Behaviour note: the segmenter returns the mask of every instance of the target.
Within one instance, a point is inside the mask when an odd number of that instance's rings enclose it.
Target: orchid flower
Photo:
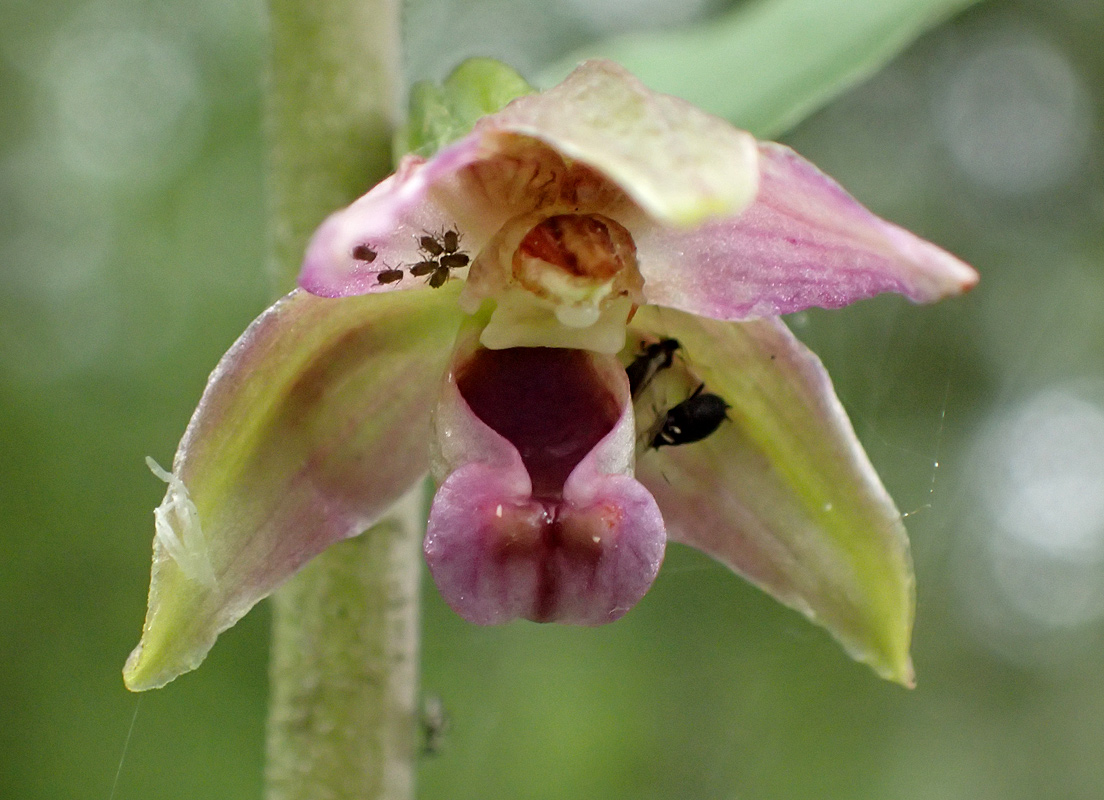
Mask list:
[[[142,638],[125,668],[131,689],[155,687],[198,665],[219,634],[328,545],[366,530],[429,471],[437,482],[424,543],[429,568],[444,599],[464,618],[482,625],[516,618],[598,625],[618,618],[640,600],[657,575],[668,539],[698,548],[828,629],[851,654],[888,678],[909,684],[913,578],[902,518],[875,475],[819,362],[789,331],[778,316],[813,306],[835,308],[888,290],[922,303],[963,292],[978,280],[970,266],[870,212],[786,146],[761,142],[683,101],[651,92],[616,64],[591,60],[550,91],[522,94],[431,155],[409,154],[393,175],[321,225],[309,246],[297,288],[256,319],[217,366],[176,454],[165,500],[157,512],[149,607]],[[721,412],[694,441],[685,433],[651,444],[679,405],[705,394]],[[640,358],[647,377],[631,386],[625,367]],[[666,358],[647,364],[649,346]]]

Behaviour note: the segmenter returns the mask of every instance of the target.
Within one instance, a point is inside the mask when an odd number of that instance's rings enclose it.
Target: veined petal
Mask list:
[[[426,442],[433,400],[460,320],[456,310],[457,284],[437,291],[327,300],[296,290],[272,306],[253,323],[217,366],[176,453],[168,494],[158,513],[148,610],[141,641],[124,667],[124,679],[131,690],[154,688],[199,665],[218,635],[330,543],[363,532],[427,470]]]
[[[732,406],[717,432],[700,442],[643,453],[637,465],[638,475],[659,502],[671,538],[706,552],[830,631],[853,657],[872,666],[882,676],[909,686],[914,678],[908,650],[914,611],[914,582],[908,545],[901,517],[865,455],[818,359],[777,319],[738,323],[718,322],[667,309],[644,308],[632,325],[657,337],[678,339],[683,356],[707,387]]]
[[[736,214],[755,198],[758,172],[755,138],[679,98],[652,92],[620,65],[606,60],[586,60],[559,85],[541,94],[524,96],[476,124],[476,133],[498,131],[530,136],[545,142],[561,154],[584,163],[604,174],[638,203],[657,223],[689,227],[713,216]]]
[[[426,160],[416,156],[405,156],[397,172],[347,208],[330,216],[316,232],[308,249],[298,283],[310,292],[329,297],[412,288],[423,283],[405,272],[430,256],[420,246],[422,237],[454,230],[462,234],[461,248],[474,259],[505,222],[538,208],[611,212],[621,205],[630,206],[635,228],[655,225],[692,226],[710,218],[735,215],[754,199],[758,182],[758,151],[753,137],[679,99],[649,91],[635,78],[612,61],[585,62],[558,87],[543,93],[519,97],[497,113],[481,118],[471,133]],[[579,177],[592,172],[604,179],[596,181]]]
[[[634,422],[626,375],[616,358],[582,351],[546,347],[477,352],[469,345],[458,348],[456,367],[444,386],[435,419],[438,452],[434,471],[444,480],[433,502],[425,540],[427,562],[442,596],[457,613],[476,624],[497,624],[517,618],[594,625],[617,620],[644,595],[657,574],[666,547],[663,521],[652,495],[631,476],[634,457]]]
[[[900,293],[915,302],[930,302],[968,290],[979,280],[973,268],[936,246],[872,214],[813,165],[783,145],[760,143],[760,190],[754,202],[742,213],[689,230],[654,227],[636,233],[639,263],[648,302],[718,319],[737,320],[791,313],[812,306],[835,308],[884,292]]]
[[[499,208],[472,192],[465,202],[455,202],[455,195],[464,189],[454,186],[456,173],[479,158],[479,139],[468,137],[441,151],[429,162],[417,156],[405,156],[397,171],[348,207],[329,216],[317,230],[308,245],[298,284],[313,294],[329,298],[425,287],[425,281],[403,272],[431,256],[421,248],[422,236],[441,237],[446,230],[463,230],[462,250],[478,251],[508,216],[510,208]],[[391,282],[382,274],[395,271],[404,276]]]

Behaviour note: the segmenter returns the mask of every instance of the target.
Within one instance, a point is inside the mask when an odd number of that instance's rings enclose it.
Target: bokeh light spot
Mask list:
[[[981,431],[974,442],[973,482],[978,500],[972,535],[961,537],[955,559],[962,614],[984,644],[1001,658],[1032,668],[1053,667],[1073,656],[1083,644],[1076,633],[1104,616],[1104,403],[1104,386],[1089,383],[1046,388],[993,418]]]
[[[1023,195],[1052,189],[1065,182],[1086,159],[1091,122],[1085,88],[1064,54],[1028,28],[991,28],[955,50],[937,72],[933,107],[936,125],[958,169],[974,181],[991,190],[1008,195]]]
[[[94,29],[86,33],[65,33],[58,37],[43,74],[54,101],[52,122],[63,161],[76,174],[109,181],[127,180],[153,186],[172,175],[196,154],[203,130],[204,102],[196,63],[177,43],[163,36],[137,29],[106,31]]]
[[[1055,559],[1100,559],[1104,554],[1104,408],[1065,389],[1052,389],[1041,392],[996,424],[981,443],[984,453],[983,497],[1003,537],[1012,537],[1033,546]]]

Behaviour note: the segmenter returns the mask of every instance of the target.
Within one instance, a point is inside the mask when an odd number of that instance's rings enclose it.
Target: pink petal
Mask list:
[[[309,245],[298,283],[310,292],[329,297],[417,288],[425,282],[408,274],[394,281],[381,283],[381,272],[390,271],[391,277],[426,258],[419,245],[420,237],[453,229],[462,233],[462,249],[473,259],[507,220],[541,207],[613,213],[610,204],[632,206],[634,216],[645,217],[623,198],[628,195],[654,223],[686,226],[743,209],[756,194],[758,155],[753,137],[679,99],[651,92],[622,68],[608,61],[587,61],[554,90],[518,98],[500,112],[480,119],[471,134],[438,152],[430,161],[406,156],[397,173],[324,222]],[[579,184],[579,172],[564,161],[583,164],[612,183]]]
[[[760,191],[754,203],[742,213],[689,230],[653,227],[637,234],[638,254],[648,302],[718,319],[737,320],[786,314],[812,306],[835,308],[884,292],[900,293],[915,302],[929,302],[970,289],[979,280],[975,271],[957,258],[901,228],[873,215],[827,176],[787,147],[770,143],[760,143]]]
[[[148,610],[141,641],[123,671],[129,687],[136,690],[160,686],[200,663],[217,636],[327,545],[365,530],[426,472],[430,410],[460,318],[455,309],[458,288],[447,286],[430,295],[405,293],[327,300],[296,290],[259,316],[217,366],[177,451],[169,494],[159,513]]]
[[[643,308],[632,324],[658,338],[674,337],[681,343],[680,354],[709,392],[719,394],[731,406],[719,429],[703,441],[642,453],[637,473],[658,501],[672,539],[706,552],[830,631],[856,659],[866,662],[886,678],[909,684],[913,676],[908,654],[913,615],[913,577],[906,535],[898,512],[863,451],[818,359],[777,319],[740,323],[712,321],[668,309]]]
[[[632,476],[634,424],[624,371],[615,359],[579,351],[533,349],[525,357],[581,360],[583,364],[550,370],[557,382],[582,370],[591,374],[578,376],[611,392],[616,405],[607,430],[557,487],[548,474],[561,474],[558,462],[540,464],[547,454],[520,452],[514,442],[561,439],[569,449],[577,436],[576,430],[539,430],[527,438],[527,431],[509,429],[510,439],[493,429],[472,410],[454,373],[444,387],[435,420],[439,450],[437,472],[446,476],[434,500],[425,541],[426,559],[442,596],[456,612],[475,624],[495,624],[518,618],[596,625],[619,618],[640,599],[653,582],[662,561],[665,542],[664,524],[652,496]],[[514,398],[525,398],[525,409],[515,409],[519,419],[526,411],[537,429],[559,413],[556,404],[573,404],[570,391],[550,380],[549,385],[519,386]],[[462,369],[473,353],[471,346],[459,349],[455,364]],[[539,396],[545,388],[553,397],[543,406]],[[532,377],[520,369],[517,376],[521,383]],[[495,416],[495,422],[506,430],[510,424]]]
[[[405,156],[396,173],[383,181],[347,208],[333,214],[322,223],[309,242],[298,284],[311,293],[328,298],[426,287],[426,279],[412,276],[405,270],[428,257],[420,248],[420,237],[439,235],[448,230],[462,230],[461,249],[465,252],[478,252],[490,234],[505,220],[508,209],[494,210],[472,198],[468,204],[450,202],[450,190],[461,191],[454,186],[457,172],[478,158],[479,141],[469,137],[441,151],[429,162],[415,156]],[[400,280],[382,283],[379,276],[388,269],[405,272]]]
[[[651,91],[620,65],[607,60],[590,60],[581,64],[559,85],[543,93],[518,98],[500,112],[480,120],[475,131],[494,131],[529,136],[544,142],[565,157],[584,163],[603,174],[634,200],[656,224],[689,227],[717,215],[732,215],[747,206],[755,196],[758,172],[755,140],[751,135],[677,97]]]

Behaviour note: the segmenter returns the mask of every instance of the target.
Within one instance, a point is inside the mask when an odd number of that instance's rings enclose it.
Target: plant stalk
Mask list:
[[[412,800],[414,783],[418,638],[419,540],[424,517],[422,488],[418,485],[385,518],[362,535],[328,549],[275,595],[265,779],[267,800]],[[269,271],[278,295],[292,288],[309,236],[326,215],[344,206],[388,173],[401,89],[398,0],[268,0],[270,47],[266,94]]]
[[[419,484],[392,511],[392,515],[362,535],[327,549],[276,594],[267,749],[266,783],[268,800],[412,800],[414,787],[420,549],[418,532],[423,516],[423,489]]]
[[[265,115],[267,166],[269,269],[278,295],[292,289],[309,236],[327,215],[346,205],[392,171],[392,135],[399,120],[402,90],[399,31],[399,0],[268,0],[269,50]]]

